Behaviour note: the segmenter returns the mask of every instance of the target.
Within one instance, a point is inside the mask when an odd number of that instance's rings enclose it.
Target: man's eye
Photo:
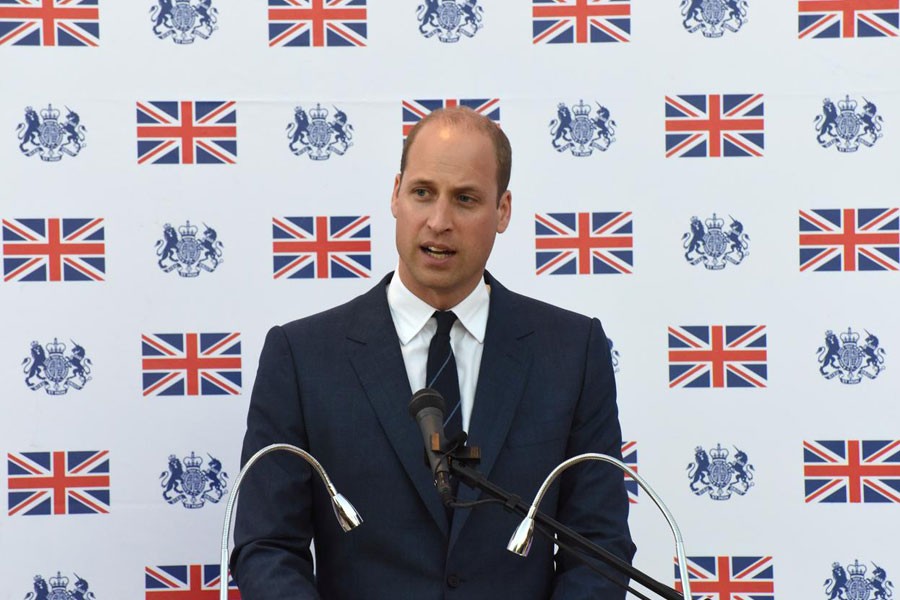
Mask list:
[[[418,188],[413,190],[413,194],[418,197],[424,197],[428,194],[427,190],[426,190],[422,188]]]
[[[476,200],[473,197],[468,195],[463,194],[458,197],[459,201],[466,204],[471,203],[472,203]]]

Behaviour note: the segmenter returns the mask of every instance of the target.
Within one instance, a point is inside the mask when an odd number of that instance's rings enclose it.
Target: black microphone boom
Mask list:
[[[450,483],[450,471],[447,457],[432,451],[432,438],[436,433],[442,448],[444,444],[444,433],[443,424],[446,407],[444,399],[439,392],[430,388],[423,388],[414,394],[409,405],[409,413],[417,422],[422,433],[427,461],[434,476],[434,484],[445,506],[452,502],[452,489]]]

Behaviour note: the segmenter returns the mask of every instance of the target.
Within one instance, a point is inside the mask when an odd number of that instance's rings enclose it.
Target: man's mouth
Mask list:
[[[430,256],[437,258],[446,258],[451,256],[455,254],[456,252],[447,248],[439,246],[427,245],[420,246],[423,251]]]

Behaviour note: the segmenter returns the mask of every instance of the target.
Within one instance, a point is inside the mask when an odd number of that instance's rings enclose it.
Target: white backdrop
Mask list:
[[[498,98],[501,124],[514,146],[512,225],[498,240],[489,267],[505,286],[600,319],[619,354],[619,402],[624,439],[636,442],[638,466],[679,518],[690,557],[757,557],[773,568],[744,575],[775,589],[754,598],[823,599],[833,563],[879,566],[896,579],[900,452],[891,444],[879,459],[881,497],[893,502],[805,500],[804,441],[899,440],[895,349],[899,344],[896,213],[886,212],[885,240],[876,244],[887,268],[877,271],[800,272],[799,211],[865,208],[896,209],[897,136],[893,126],[899,114],[897,6],[862,15],[891,33],[883,37],[799,38],[799,11],[810,3],[747,1],[745,24],[715,39],[685,30],[678,0],[590,2],[629,7],[629,42],[532,44],[533,10],[548,3],[480,1],[480,30],[451,44],[420,34],[416,1],[331,3],[365,9],[364,46],[269,47],[267,3],[215,0],[217,29],[187,45],[153,35],[152,2],[100,2],[97,47],[75,47],[8,36],[23,17],[2,15],[4,7],[41,5],[37,0],[0,0],[0,166],[0,216],[4,221],[0,325],[0,449],[7,458],[0,523],[0,598],[18,600],[31,593],[34,577],[66,576],[72,594],[79,575],[99,600],[154,597],[153,589],[178,588],[177,572],[157,567],[215,563],[224,501],[192,509],[165,501],[160,479],[172,454],[181,462],[194,451],[207,470],[214,456],[233,482],[259,352],[267,327],[322,310],[363,292],[396,264],[389,197],[402,143],[403,100]],[[235,164],[138,164],[136,105],[149,101],[233,101],[237,134]],[[764,143],[761,157],[666,158],[666,99],[693,94],[762,94]],[[634,252],[629,274],[536,275],[535,214],[632,211]],[[371,278],[273,278],[273,217],[369,216],[371,237]],[[154,334],[239,333],[241,383],[237,395],[145,395],[142,386],[142,336]],[[764,325],[767,377],[759,389],[669,387],[669,327]],[[105,263],[98,281],[18,281],[17,219],[102,218]],[[110,496],[86,496],[96,514],[42,514],[41,468],[29,462],[51,452],[108,451],[96,461]],[[848,330],[879,337],[885,370],[854,385],[821,376],[816,354],[828,331]],[[711,448],[743,449],[754,468],[752,488],[725,501],[692,493],[687,469],[696,447]],[[346,153],[317,161],[291,153],[286,132],[298,104],[308,111],[316,105],[343,111],[354,130]],[[178,228],[188,222],[216,229],[223,262],[191,279],[159,268],[155,247],[167,222]],[[748,256],[715,271],[685,261],[682,241],[694,216],[704,221],[714,214],[740,221],[749,237]],[[550,126],[561,102],[570,108],[580,101],[609,109],[616,141],[584,158],[554,149]],[[55,129],[41,116],[45,149],[27,157],[13,131],[26,121],[25,107],[48,108],[79,114],[85,147],[54,162],[40,160]],[[877,105],[882,137],[850,154],[819,146],[815,122],[825,99],[850,96],[859,106],[838,123],[852,140],[867,100]],[[67,347],[54,362],[71,382],[73,341],[91,362],[91,379],[56,396],[28,387],[23,367],[34,340],[47,352],[55,337]],[[629,520],[638,546],[637,567],[674,584],[671,543],[662,519],[640,493]],[[50,361],[28,383],[52,380]],[[305,2],[269,0],[270,7]]]

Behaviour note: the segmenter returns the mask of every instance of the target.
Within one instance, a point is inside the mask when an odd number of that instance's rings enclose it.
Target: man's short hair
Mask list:
[[[468,127],[482,132],[488,135],[494,147],[497,167],[498,199],[507,190],[510,178],[512,154],[510,143],[506,135],[495,122],[467,107],[449,107],[433,111],[420,120],[410,131],[404,143],[401,158],[400,171],[401,179],[405,171],[409,150],[413,144],[420,130],[427,124],[433,121],[437,121],[451,126]]]

